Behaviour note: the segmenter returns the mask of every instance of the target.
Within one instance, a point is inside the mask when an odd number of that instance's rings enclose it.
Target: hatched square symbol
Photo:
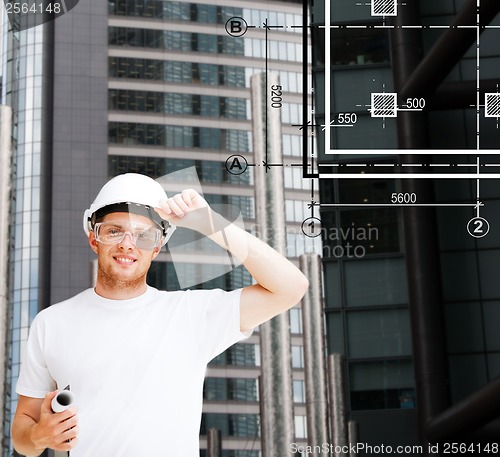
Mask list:
[[[397,117],[397,93],[371,93],[371,117]]]
[[[372,0],[371,5],[371,16],[397,16],[397,0]]]
[[[500,117],[500,93],[485,93],[485,117]]]

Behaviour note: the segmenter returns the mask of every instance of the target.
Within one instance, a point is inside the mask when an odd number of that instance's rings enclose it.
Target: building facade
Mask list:
[[[290,165],[301,162],[301,134],[296,126],[302,122],[302,54],[302,4],[298,2],[199,1],[121,0],[105,2],[93,0],[82,2],[52,22],[21,31],[4,22],[3,85],[1,102],[13,108],[13,151],[9,246],[9,309],[7,339],[3,455],[11,455],[10,424],[16,405],[15,384],[30,323],[38,311],[92,285],[96,265],[81,227],[82,214],[107,178],[126,172],[139,172],[156,178],[194,166],[208,203],[238,206],[248,229],[256,231],[252,167],[240,175],[227,173],[226,158],[237,153],[252,163],[252,143],[249,81],[252,74],[267,71],[279,73],[282,88],[283,172],[285,177],[288,253],[290,258],[319,249],[318,242],[305,237],[300,229],[311,194],[310,184],[302,179],[300,169]],[[205,386],[200,445],[205,454],[207,429],[214,427],[222,431],[224,457],[252,457],[260,455],[260,438],[258,376],[260,371],[258,333],[230,349],[210,363]],[[203,278],[211,267],[209,251],[200,263],[190,251],[174,268],[169,251],[162,253],[150,268],[149,283],[161,289],[177,289],[179,274],[193,274]],[[300,308],[290,311],[292,339],[291,358],[293,364],[296,437],[305,440],[305,397]],[[239,267],[228,274],[191,287],[217,287],[231,289],[251,284],[251,277]],[[228,35],[225,23],[233,17],[243,18],[250,27],[243,37]],[[266,32],[263,23],[285,26]]]

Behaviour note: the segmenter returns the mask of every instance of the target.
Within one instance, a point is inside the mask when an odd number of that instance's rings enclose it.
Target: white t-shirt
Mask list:
[[[207,363],[230,346],[248,335],[240,332],[240,317],[239,306],[241,289],[230,292],[219,290],[206,290],[165,292],[150,287],[139,297],[128,300],[111,300],[100,297],[91,288],[68,300],[52,306],[40,312],[33,321],[16,390],[18,394],[42,399],[47,392],[69,385],[76,398],[79,420],[79,442],[71,452],[71,457],[192,457],[199,456],[199,432],[201,416],[203,384]]]

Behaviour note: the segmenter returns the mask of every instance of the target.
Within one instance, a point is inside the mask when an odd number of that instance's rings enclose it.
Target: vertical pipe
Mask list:
[[[280,84],[277,75],[260,73],[251,77],[252,126],[255,161],[255,186],[256,218],[259,229],[258,236],[284,256],[286,249],[283,177],[283,167],[273,165],[282,163],[281,130],[280,110],[271,106],[268,100],[271,86]],[[261,425],[263,444],[263,457],[285,456],[289,454],[294,435],[294,423],[290,347],[289,314],[283,313],[260,326],[262,396],[261,401],[262,415],[263,419]]]
[[[333,353],[328,356],[328,376],[329,388],[328,386],[330,404],[329,407],[330,414],[331,440],[333,447],[332,457],[347,457],[349,453],[335,452],[345,446],[348,446],[347,411],[345,371],[344,357],[338,353]]]
[[[392,20],[394,27],[390,29],[391,47],[393,67],[393,74],[395,89],[401,95],[401,90],[421,61],[422,51],[422,33],[420,28],[402,28],[402,26],[408,26],[420,24],[421,19],[418,2],[410,2],[399,10],[399,15]],[[397,116],[398,144],[399,149],[425,149],[428,145],[427,123],[425,112],[417,112],[399,111]],[[399,105],[406,105],[407,101],[400,98]],[[407,93],[407,97],[417,96],[417,94]]]
[[[38,304],[39,310],[46,308],[51,304],[51,285],[52,231],[53,215],[52,210],[54,166],[53,160],[54,144],[53,140],[54,130],[54,114],[53,107],[55,84],[54,76],[55,20],[43,24],[43,44],[42,63],[43,67],[42,86],[41,116],[40,189],[40,209],[39,238],[38,243],[39,249],[38,296]]]
[[[436,232],[436,215],[433,207],[405,207],[403,211],[405,248],[408,283],[410,320],[412,332],[413,353],[420,440],[427,456],[424,431],[429,421],[449,406],[449,398],[447,368],[447,357],[444,336],[444,319],[441,300],[439,259],[439,248]],[[413,74],[420,61],[422,50],[420,29],[403,30],[401,26],[418,24],[421,19],[418,2],[408,3],[395,20],[396,27],[391,31],[391,42],[395,87],[399,93]],[[424,113],[403,112],[398,113],[397,125],[398,131],[398,144],[400,149],[426,149],[428,145],[427,122]],[[434,202],[433,184],[431,180],[413,179],[404,179],[402,183],[402,192],[415,193],[419,201],[430,203]],[[422,163],[422,156],[400,155],[401,162],[414,163]],[[419,173],[418,169],[406,166],[405,171]],[[411,92],[404,95],[411,98]]]
[[[322,304],[321,263],[319,255],[314,254],[304,254],[299,257],[300,268],[309,280],[310,286],[302,301],[305,374],[307,429],[308,445],[313,446],[328,442],[328,418],[326,388],[326,379],[323,308]],[[326,456],[330,454],[321,450],[317,455]]]
[[[330,28],[331,22],[331,0],[324,0],[325,8],[325,41],[324,46],[325,54],[324,52],[325,62],[324,70],[325,84],[325,94],[330,94],[332,72],[331,69],[331,32]],[[330,127],[331,123],[331,112],[333,107],[331,105],[332,97],[330,95],[324,99],[324,116],[325,120],[324,123],[325,127],[324,134],[324,146],[326,153],[329,153],[332,148],[331,141],[331,131]]]
[[[359,440],[359,431],[358,422],[354,420],[349,420],[348,423],[348,432],[349,446],[350,444],[349,451],[349,457],[358,457],[358,453],[356,450],[356,446]]]
[[[208,457],[222,457],[222,449],[221,430],[214,428],[209,428],[207,435],[207,453]]]
[[[261,452],[263,457],[264,457],[264,452],[267,447],[266,442],[267,442],[265,433],[264,432],[264,424],[267,423],[265,414],[266,412],[264,402],[264,391],[262,377],[261,373],[258,377],[258,385],[259,401],[260,413],[261,447]],[[262,366],[262,361],[261,364]]]
[[[11,182],[12,134],[12,109],[8,106],[0,105],[0,349],[0,372],[4,373],[7,363],[7,339],[8,317],[8,269],[9,235],[10,195]],[[5,403],[4,378],[0,379],[0,400],[3,412],[5,409]],[[3,439],[4,433],[3,427],[5,422],[0,419],[0,443]]]

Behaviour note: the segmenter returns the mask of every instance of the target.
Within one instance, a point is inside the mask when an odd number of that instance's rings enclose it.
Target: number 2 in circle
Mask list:
[[[487,235],[490,229],[490,226],[487,220],[481,217],[475,217],[468,222],[467,227],[468,232],[472,237],[477,238],[481,238]]]

